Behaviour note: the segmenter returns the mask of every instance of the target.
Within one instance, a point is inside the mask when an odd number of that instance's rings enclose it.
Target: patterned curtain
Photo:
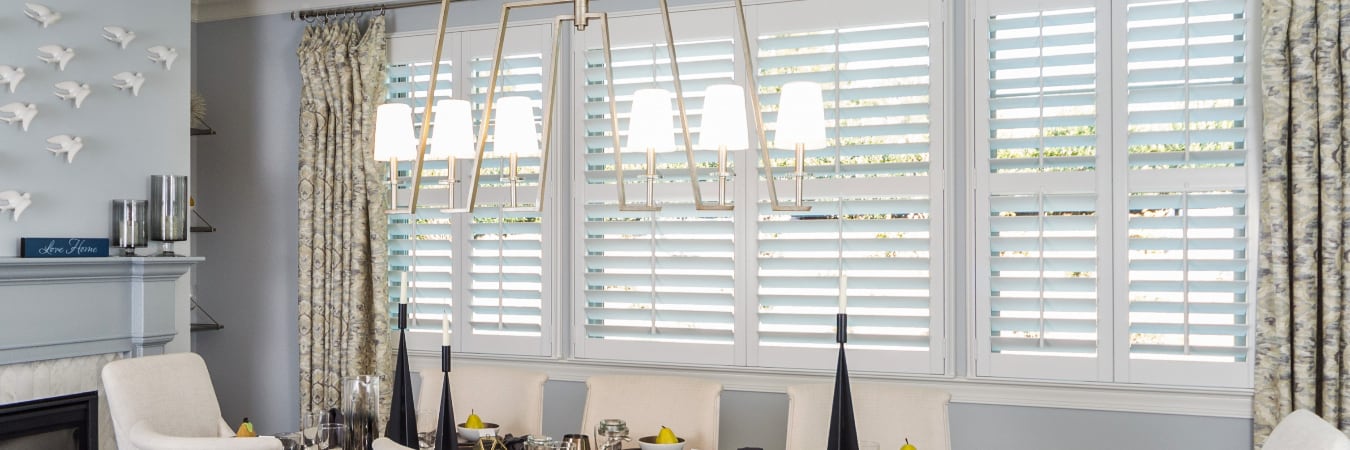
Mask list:
[[[381,169],[370,155],[375,109],[386,97],[385,81],[388,58],[384,16],[371,18],[364,30],[355,19],[309,25],[297,50],[302,81],[300,112],[299,189],[299,328],[301,413],[339,407],[342,377],[374,373],[382,376],[382,413],[387,413],[392,362],[386,341],[390,330],[385,300],[387,296],[385,194]]]
[[[1258,449],[1281,418],[1298,408],[1313,411],[1341,429],[1350,431],[1350,367],[1343,359],[1347,338],[1346,298],[1350,286],[1345,273],[1350,241],[1345,152],[1350,126],[1345,119],[1350,80],[1343,71],[1350,69],[1350,0],[1265,0],[1262,15],[1264,34],[1262,69],[1264,126],[1260,240],[1254,410],[1254,442]]]

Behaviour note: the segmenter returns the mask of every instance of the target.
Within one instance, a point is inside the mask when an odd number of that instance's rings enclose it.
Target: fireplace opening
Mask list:
[[[97,393],[92,391],[56,397],[0,405],[0,450],[40,449],[49,450],[93,450],[97,447],[98,409]]]

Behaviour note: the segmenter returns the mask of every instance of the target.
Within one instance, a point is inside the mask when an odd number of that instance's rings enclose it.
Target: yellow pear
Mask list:
[[[902,450],[917,450],[915,446],[909,443],[909,442],[907,438],[905,438],[905,444],[899,449]]]
[[[677,437],[672,430],[666,427],[662,426],[656,438],[654,443],[659,444],[675,444],[679,442]]]
[[[471,414],[467,418],[464,427],[470,429],[480,429],[485,428],[484,423],[478,415],[471,410]]]
[[[258,437],[254,430],[253,426],[246,416],[236,432],[236,437]]]

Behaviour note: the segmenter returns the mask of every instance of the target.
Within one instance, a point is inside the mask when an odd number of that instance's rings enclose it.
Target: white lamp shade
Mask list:
[[[741,86],[726,84],[710,85],[705,93],[701,120],[702,125],[697,149],[714,150],[724,147],[728,150],[743,150],[748,148],[747,124],[744,91]]]
[[[434,121],[433,135],[431,141],[430,156],[437,159],[457,158],[462,159],[473,159],[476,155],[476,142],[472,128],[471,106],[469,102],[464,100],[441,100],[435,103],[434,112],[435,116]]]
[[[798,145],[803,145],[805,149],[820,149],[826,146],[823,96],[819,84],[811,82],[789,82],[782,87],[774,139],[774,148],[792,150]]]
[[[675,129],[672,122],[673,110],[671,103],[671,93],[663,89],[640,89],[635,92],[630,113],[627,147],[628,152],[644,152],[649,149],[659,152],[675,151],[674,138]]]
[[[411,105],[399,103],[386,103],[377,107],[376,116],[376,125],[374,139],[374,159],[381,161],[387,161],[392,159],[403,160],[412,160],[416,158],[416,140],[414,136]]]
[[[494,152],[502,156],[513,154],[522,157],[536,156],[541,153],[538,133],[536,129],[532,102],[529,98],[521,96],[510,96],[498,99],[495,106]]]

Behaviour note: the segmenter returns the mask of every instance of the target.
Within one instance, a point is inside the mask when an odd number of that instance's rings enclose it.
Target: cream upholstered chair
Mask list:
[[[581,430],[585,435],[593,435],[595,426],[603,419],[620,419],[626,422],[634,441],[641,437],[656,435],[662,426],[670,427],[679,437],[686,439],[685,450],[717,450],[718,438],[721,383],[691,378],[659,376],[599,375],[587,379],[588,389]],[[623,447],[636,447],[638,443],[634,442]],[[593,442],[593,449],[601,444]]]
[[[1282,419],[1268,437],[1263,446],[1263,450],[1350,450],[1350,440],[1339,430],[1312,412],[1305,410],[1297,410]]]
[[[877,441],[882,449],[899,449],[907,439],[918,448],[928,450],[950,450],[950,435],[948,417],[949,394],[943,391],[888,383],[852,382],[850,386],[859,441]],[[818,450],[826,447],[834,392],[834,383],[792,385],[788,388],[789,404],[786,450]]]
[[[499,424],[501,433],[522,436],[529,434],[542,434],[543,402],[543,388],[548,376],[543,373],[502,367],[482,366],[455,366],[450,375],[451,391],[455,415],[455,424],[464,423],[471,412],[476,412],[484,421]],[[430,431],[435,429],[439,415],[442,386],[442,373],[438,368],[420,370],[421,385],[416,403],[418,431]]]
[[[274,437],[266,436],[256,438],[236,439],[230,427],[222,418],[217,398],[204,361],[194,353],[173,354],[126,359],[110,362],[102,370],[101,376],[119,450],[217,449],[222,450],[283,449],[281,442]]]

